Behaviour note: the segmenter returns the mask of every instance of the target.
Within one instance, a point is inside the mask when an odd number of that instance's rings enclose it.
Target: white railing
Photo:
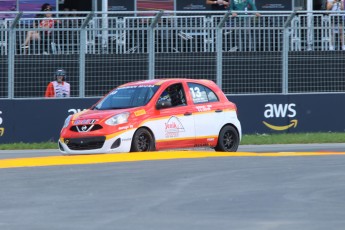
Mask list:
[[[76,15],[65,15],[54,13],[54,26],[48,29],[37,27],[42,18],[25,17],[25,14],[11,12],[15,17],[0,21],[0,94],[0,98],[39,97],[42,93],[55,68],[60,67],[67,69],[73,77],[69,78],[74,88],[74,96],[81,97],[102,95],[115,85],[131,80],[148,79],[159,77],[179,77],[206,78],[216,81],[227,94],[335,92],[343,92],[345,69],[342,64],[345,58],[342,51],[345,47],[343,31],[345,13],[339,14],[331,14],[323,12],[262,12],[259,18],[251,14],[240,14],[234,19],[229,12],[125,12],[121,14],[93,12],[83,12],[84,16]],[[27,46],[23,47],[29,31],[36,31],[39,37],[31,40]]]
[[[25,55],[46,53],[51,54],[78,54],[80,50],[80,33],[83,29],[87,31],[85,51],[90,54],[111,53],[121,54],[128,53],[148,53],[148,39],[147,35],[150,28],[150,20],[154,20],[154,16],[119,16],[95,14],[86,27],[82,29],[81,26],[87,17],[55,17],[54,27],[50,28],[47,34],[44,29],[35,27],[43,19],[33,18],[21,18],[18,23],[13,29],[16,35],[16,54]],[[215,52],[217,27],[224,15],[202,14],[204,15],[171,15],[161,17],[155,28],[154,44],[156,53],[175,52]],[[262,14],[261,18],[251,15],[241,15],[235,18],[229,17],[222,28],[223,42],[223,52],[234,51],[254,52],[259,51],[282,51],[282,33],[284,24],[290,15],[286,14]],[[289,51],[303,51],[314,50],[325,51],[331,49],[342,49],[344,37],[339,36],[344,29],[339,27],[339,22],[344,20],[345,15],[333,14],[314,14],[310,16],[306,14],[299,14],[294,17],[290,23],[289,46]],[[0,22],[0,41],[1,55],[6,55],[8,51],[8,39],[9,27],[14,19],[7,19]],[[22,48],[29,31],[35,31],[40,34],[40,39],[33,40],[26,47]]]

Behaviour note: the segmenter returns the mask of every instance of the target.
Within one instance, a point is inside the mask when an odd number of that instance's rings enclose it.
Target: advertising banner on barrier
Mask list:
[[[339,105],[335,103],[329,103],[332,101],[345,101],[345,94],[308,94],[306,95],[267,95],[229,96],[229,99],[237,104],[238,110],[238,115],[242,125],[243,134],[286,133],[317,132],[345,132],[345,107]],[[90,107],[99,100],[98,98],[76,99],[69,99],[29,100],[1,100],[0,109],[0,143],[27,142],[25,143],[52,141],[57,141],[63,124],[68,115],[72,115],[85,109]]]
[[[173,10],[174,8],[174,0],[137,0],[137,10],[140,11],[146,11],[163,10]]]
[[[17,9],[17,0],[0,0],[0,11],[16,11]]]
[[[23,0],[0,0],[0,12],[2,11],[41,11],[41,8],[43,4],[50,4],[54,11],[57,7],[56,6],[56,0],[33,0],[29,1]],[[5,18],[13,18],[17,15],[13,14],[2,14],[0,13],[0,19]],[[24,14],[23,17],[30,18],[34,17],[37,15],[35,14]]]
[[[6,101],[1,101],[0,108],[0,144],[3,143],[10,143],[18,141],[19,140],[15,138],[15,129],[14,125],[15,121],[12,116],[15,110],[14,107],[14,101],[8,100]]]
[[[136,0],[108,0],[108,11],[135,11],[135,4]],[[102,11],[102,0],[98,0],[97,3],[97,9],[98,11]]]
[[[34,100],[1,100],[0,107],[0,143],[6,143],[23,142],[27,143],[51,141],[58,141],[60,131],[67,116],[81,111],[92,106],[92,105],[99,100],[98,99],[56,99]]]
[[[56,9],[56,0],[29,0],[31,1],[23,0],[19,0],[18,9],[20,11],[40,11],[43,4],[49,4],[54,8],[52,9]]]
[[[327,95],[311,94],[305,95],[278,95],[270,96],[266,95],[248,96],[233,96],[228,98],[237,104],[239,111],[239,116],[244,134],[263,133],[290,133],[313,132],[344,132],[345,128],[345,108],[334,103],[330,103],[330,101],[340,101],[345,99],[345,94],[331,94]]]
[[[175,0],[175,6],[176,6],[175,10],[178,11],[198,11],[211,10],[211,6],[206,4],[206,0]]]
[[[293,1],[289,0],[258,0],[254,2],[256,6],[259,11],[289,11],[293,10]]]

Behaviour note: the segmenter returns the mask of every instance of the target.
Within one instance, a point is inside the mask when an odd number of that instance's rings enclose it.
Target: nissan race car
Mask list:
[[[89,109],[67,117],[61,131],[59,142],[59,148],[63,154],[82,154],[128,152],[139,152],[178,148],[209,147],[213,148],[217,151],[233,152],[237,150],[241,139],[241,126],[237,116],[237,108],[235,104],[229,101],[225,95],[213,81],[207,80],[181,79],[155,79],[128,83],[115,88]]]

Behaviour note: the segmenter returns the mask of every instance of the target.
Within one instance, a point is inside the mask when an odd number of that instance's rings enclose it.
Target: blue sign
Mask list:
[[[242,125],[243,134],[284,133],[328,132],[344,132],[345,128],[345,107],[335,103],[329,103],[333,101],[345,101],[345,94],[307,94],[305,95],[268,95],[228,96],[229,100],[237,104],[238,111],[238,115]],[[63,124],[68,115],[72,115],[85,109],[90,107],[99,100],[98,98],[78,99],[68,99],[19,100],[1,100],[0,107],[0,143],[6,143],[23,142],[27,143],[51,141],[57,141]]]

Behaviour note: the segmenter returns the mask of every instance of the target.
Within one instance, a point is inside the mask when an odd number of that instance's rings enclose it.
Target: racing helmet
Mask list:
[[[60,68],[56,70],[54,78],[56,81],[58,76],[63,76],[62,80],[65,81],[66,81],[66,74],[65,70],[64,70]]]
[[[170,100],[173,106],[179,105],[182,104],[181,93],[181,89],[179,84],[175,84],[175,85],[170,86],[166,89],[168,92]]]

